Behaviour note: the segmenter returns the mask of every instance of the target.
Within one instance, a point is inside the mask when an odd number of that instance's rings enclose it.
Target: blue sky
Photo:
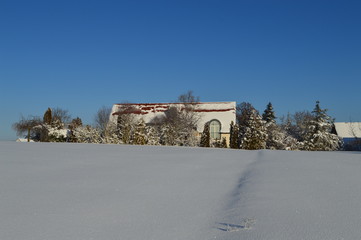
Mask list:
[[[204,101],[225,101],[250,102],[262,113],[269,101],[273,103],[277,116],[304,110],[313,110],[316,100],[321,101],[321,108],[329,108],[329,114],[338,121],[361,121],[361,1],[306,0],[292,1],[265,0],[231,1],[212,0],[152,1],[32,1],[2,0],[0,4],[0,110],[0,140],[12,140],[17,138],[10,126],[22,116],[35,115],[42,116],[48,107],[60,107],[69,111],[73,117],[79,116],[86,123],[92,123],[94,115],[101,106],[107,106],[124,101],[137,102],[172,102],[182,93],[191,90]]]

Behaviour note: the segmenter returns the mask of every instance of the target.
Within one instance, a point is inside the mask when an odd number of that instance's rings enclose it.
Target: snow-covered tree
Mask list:
[[[108,144],[119,144],[123,143],[121,139],[120,131],[116,123],[108,123],[104,130],[98,127],[97,128],[100,133],[103,140],[103,143]]]
[[[120,140],[121,138],[122,143],[127,144],[132,144],[133,139],[134,135],[135,125],[135,118],[133,114],[120,114],[122,115],[118,115],[117,127],[118,127],[119,134]]]
[[[69,125],[68,127],[69,131],[68,138],[68,142],[77,142],[77,141],[74,134],[74,130],[77,128],[82,126],[83,124],[82,125],[82,120],[78,117],[74,119],[73,119]]]
[[[284,147],[285,145],[285,150],[299,150],[303,148],[303,147],[302,143],[297,141],[297,139],[296,139],[290,135],[289,135],[285,132],[284,138],[283,141]]]
[[[48,141],[51,142],[65,142],[67,141],[69,136],[70,136],[70,130],[62,128],[51,127],[51,126],[47,128],[48,134]]]
[[[169,124],[163,124],[161,128],[161,134],[160,141],[162,145],[172,146],[176,145],[178,141],[177,140],[177,134],[175,129],[173,125]]]
[[[275,122],[276,117],[271,102],[269,102],[263,114],[262,115],[262,119],[267,123]]]
[[[340,140],[338,136],[332,133],[331,134],[333,124],[333,120],[327,114],[327,109],[320,109],[320,105],[318,100],[314,109],[312,113],[314,117],[310,122],[309,120],[307,127],[307,131],[304,138],[304,149],[312,151],[333,151],[338,149],[340,145]]]
[[[154,126],[146,126],[146,130],[147,144],[150,145],[160,145],[160,138],[159,134],[157,130]]]
[[[260,115],[255,111],[253,111],[244,127],[242,134],[240,137],[240,144],[242,149],[247,149],[251,150],[262,149],[266,148],[267,133],[266,130],[265,124]]]
[[[193,129],[190,134],[189,137],[186,142],[187,142],[187,145],[185,145],[191,147],[195,147],[199,146],[200,139],[199,134],[196,129]]]
[[[42,126],[43,130],[42,137],[42,141],[57,142],[66,142],[70,136],[70,131],[66,126],[61,120],[60,118],[53,118],[51,124],[43,124]]]
[[[133,144],[140,145],[145,145],[147,141],[146,130],[146,125],[143,119],[141,119],[138,121],[138,125],[137,123],[134,134]]]
[[[284,134],[281,130],[276,123],[275,119],[276,119],[275,113],[271,102],[269,102],[267,106],[262,115],[262,120],[264,121],[267,133],[266,146],[267,149],[282,150],[285,148],[284,143],[283,145]]]
[[[197,146],[199,143],[199,137],[197,136],[196,127],[199,120],[199,116],[194,109],[196,105],[192,103],[186,103],[184,106],[180,105],[172,106],[167,109],[164,116],[153,119],[151,123],[159,128],[161,133],[161,143],[164,145],[191,146]]]
[[[271,122],[265,123],[267,136],[266,143],[266,147],[267,149],[278,150],[284,150],[286,147],[284,141],[286,135],[281,129],[275,122],[269,121]]]
[[[254,108],[252,104],[247,102],[243,102],[239,104],[238,104],[236,108],[236,116],[238,125],[240,129],[245,125],[246,125],[251,115],[253,115],[253,112],[256,112],[258,115],[258,111]]]

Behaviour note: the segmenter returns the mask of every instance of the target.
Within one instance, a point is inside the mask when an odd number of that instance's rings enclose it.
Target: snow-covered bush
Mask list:
[[[75,129],[74,129],[73,133],[78,143],[103,143],[103,139],[102,139],[100,131],[96,128],[94,128],[88,125],[84,126],[82,126]]]
[[[123,143],[120,137],[119,129],[118,129],[116,124],[112,123],[108,123],[106,127],[104,129],[97,127],[97,128],[101,135],[103,143],[106,144],[119,144]]]

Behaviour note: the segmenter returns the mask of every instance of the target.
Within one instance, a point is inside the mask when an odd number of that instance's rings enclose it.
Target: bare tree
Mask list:
[[[343,149],[347,151],[360,151],[361,149],[361,140],[360,136],[361,130],[361,124],[356,122],[351,122],[351,121],[348,123],[349,127],[349,133],[355,138],[352,140],[350,140],[343,142]]]
[[[70,122],[71,120],[71,116],[68,111],[58,107],[57,107],[53,109],[52,110],[52,117],[53,121],[58,121],[65,124]]]
[[[248,121],[253,114],[259,114],[259,112],[255,109],[251,103],[245,102],[241,102],[243,103],[238,104],[236,108],[236,118],[239,125],[241,127],[247,124]]]
[[[183,94],[181,94],[178,98],[178,102],[187,103],[196,103],[200,102],[200,99],[198,95],[197,97],[193,95],[193,91],[189,90],[187,93]]]
[[[310,122],[314,119],[314,116],[308,111],[298,111],[300,112],[296,112],[293,116],[294,126],[294,132],[290,134],[297,139],[297,140],[302,141],[304,140],[304,136],[307,131],[308,126]]]
[[[40,140],[40,132],[37,130],[40,130],[36,127],[41,126],[42,126],[42,121],[40,117],[35,116],[31,116],[27,118],[24,118],[22,115],[21,118],[19,122],[14,123],[12,127],[16,131],[18,136],[21,136],[26,133],[28,142],[29,142],[31,138],[35,139],[36,140]]]
[[[109,122],[109,118],[112,110],[111,107],[102,106],[97,112],[94,117],[95,127],[96,127],[102,131],[102,133],[106,129]]]

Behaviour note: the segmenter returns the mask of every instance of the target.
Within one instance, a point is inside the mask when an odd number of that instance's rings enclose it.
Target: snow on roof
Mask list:
[[[235,110],[235,102],[202,102],[198,103],[135,103],[115,104],[113,107],[112,115],[116,115],[126,113],[144,115],[151,113],[164,112],[172,106],[179,107],[184,107],[190,104],[195,109],[192,111],[199,112],[225,112]]]
[[[356,137],[361,138],[361,122],[335,122],[334,124],[338,136],[344,138],[354,138]]]

